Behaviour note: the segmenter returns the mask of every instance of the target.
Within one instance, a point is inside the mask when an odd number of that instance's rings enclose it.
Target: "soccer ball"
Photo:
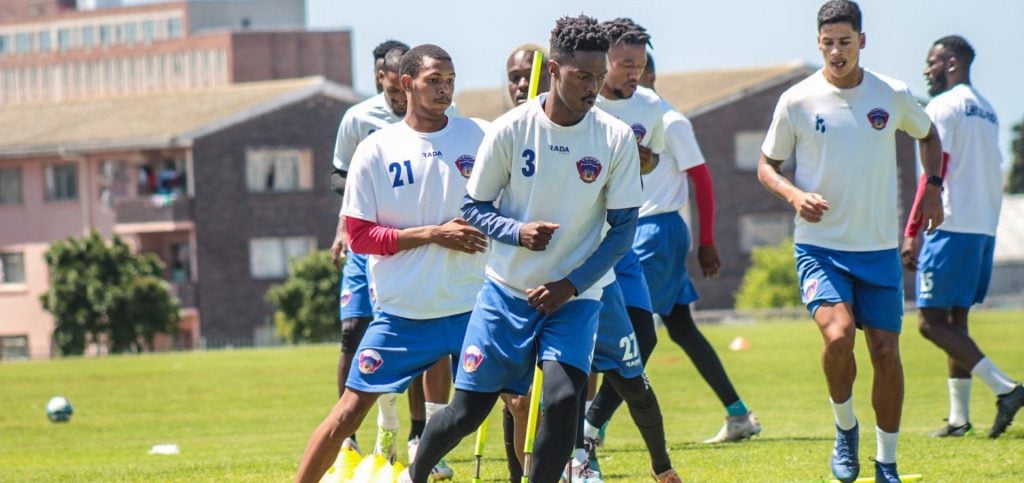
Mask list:
[[[46,407],[47,416],[51,422],[68,422],[73,414],[73,409],[71,404],[64,396],[56,396],[49,400]]]

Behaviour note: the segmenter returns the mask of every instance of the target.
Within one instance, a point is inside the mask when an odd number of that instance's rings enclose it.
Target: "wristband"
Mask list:
[[[937,187],[941,190],[943,189],[943,183],[944,181],[942,177],[933,175],[927,177],[926,182],[928,184],[933,185]]]

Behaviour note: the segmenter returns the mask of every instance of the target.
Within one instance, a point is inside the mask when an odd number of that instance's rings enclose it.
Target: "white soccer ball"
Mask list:
[[[57,396],[50,399],[46,407],[47,416],[51,422],[68,422],[73,414],[73,409],[71,404],[64,396]]]

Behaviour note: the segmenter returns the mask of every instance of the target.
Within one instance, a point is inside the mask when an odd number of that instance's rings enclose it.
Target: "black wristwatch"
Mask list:
[[[933,175],[926,178],[926,183],[933,185],[937,187],[941,190],[943,189],[943,183],[944,181],[942,177]]]

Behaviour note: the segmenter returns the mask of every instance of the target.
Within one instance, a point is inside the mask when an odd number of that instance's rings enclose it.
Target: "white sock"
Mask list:
[[[600,428],[592,426],[588,421],[584,420],[584,437],[589,438],[596,438],[599,434]]]
[[[379,407],[377,423],[379,427],[391,431],[397,431],[399,428],[399,422],[396,405],[397,399],[397,394],[383,394],[378,399],[378,407]]]
[[[1016,387],[1017,383],[1011,379],[994,365],[986,356],[971,369],[971,373],[983,380],[996,395],[1003,395],[1009,393]]]
[[[576,448],[574,452],[574,463],[578,463],[582,464],[584,462],[588,461],[588,456],[585,449],[581,448]],[[574,464],[573,466],[579,466]]]
[[[876,426],[876,438],[877,442],[876,461],[880,463],[889,464],[896,462],[896,451],[899,432],[889,433],[882,430]]]
[[[842,430],[849,430],[857,425],[857,420],[854,414],[854,410],[851,396],[848,400],[842,403],[837,403],[829,399],[833,409],[837,426]]]
[[[448,407],[448,403],[441,403],[425,402],[425,423],[429,423],[432,416]]]
[[[948,419],[949,426],[958,427],[963,426],[969,422],[969,406],[972,382],[971,378],[948,378],[948,384],[950,407],[950,411]]]

